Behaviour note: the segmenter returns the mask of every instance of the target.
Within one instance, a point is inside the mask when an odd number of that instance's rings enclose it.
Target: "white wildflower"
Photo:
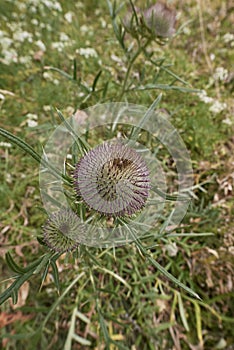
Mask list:
[[[4,38],[7,34],[5,31],[1,30],[0,31],[0,39]]]
[[[45,105],[44,104],[43,109],[45,112],[50,112],[51,110],[51,106],[49,105]]]
[[[8,65],[12,63],[17,63],[18,61],[18,55],[16,51],[17,50],[15,50],[11,48],[10,48],[6,50],[2,50],[3,59],[1,60],[4,64]]]
[[[229,43],[234,42],[234,34],[227,32],[229,33],[226,33],[223,37],[223,39],[225,43]]]
[[[68,35],[66,33],[62,32],[60,34],[60,41],[69,41],[70,39]]]
[[[225,118],[227,119],[222,120],[222,124],[223,123],[230,126],[234,124],[233,123],[231,119],[229,118]]]
[[[47,0],[43,0],[42,3],[50,9],[53,10],[57,11],[62,12],[62,8],[59,2],[55,1]]]
[[[38,122],[35,120],[29,120],[31,119],[27,120],[27,124],[29,128],[30,126],[30,128],[38,126]]]
[[[0,43],[2,47],[3,50],[6,50],[12,45],[13,41],[11,38],[7,37],[3,37],[1,38],[0,36],[1,40]]]
[[[101,26],[102,28],[106,28],[107,26],[107,22],[102,18],[100,18]]]
[[[7,142],[0,142],[0,147],[3,147],[8,148],[12,147],[12,144]]]
[[[24,31],[20,29],[17,29],[19,30],[13,33],[13,38],[15,41],[24,42],[26,40],[27,40],[31,43],[33,41],[33,37],[32,33],[30,33],[26,31]]]
[[[20,63],[26,65],[30,63],[31,63],[31,57],[29,56],[21,56],[21,58],[20,56],[18,60],[19,62]]]
[[[201,92],[197,94],[200,100],[205,103],[212,103],[214,101],[212,97],[207,96],[207,92],[205,90],[201,90]]]
[[[90,31],[90,29],[87,25],[83,25],[80,27],[80,31],[85,34]]]
[[[33,18],[31,21],[32,24],[36,26],[38,26],[39,22],[36,18]]]
[[[53,77],[51,73],[46,71],[47,72],[43,72],[43,77],[45,80],[49,80],[50,82],[53,78]]]
[[[82,56],[84,56],[86,58],[94,57],[94,58],[98,57],[96,50],[92,48],[86,47],[88,48],[81,48],[75,51],[78,53]]]
[[[217,114],[221,112],[225,109],[227,108],[227,104],[226,103],[222,103],[216,100],[211,106],[209,109],[209,111],[215,114]]]
[[[37,120],[38,118],[38,116],[37,115],[32,113],[28,113],[26,116],[27,119],[32,120]]]
[[[64,15],[65,20],[69,23],[72,23],[72,21],[74,13],[70,11],[68,12]]]
[[[228,70],[222,67],[217,67],[213,76],[214,80],[219,81],[217,80],[224,81],[228,78]]]
[[[39,49],[44,52],[46,51],[46,47],[44,43],[40,40],[38,40],[34,43],[39,47]]]
[[[17,8],[18,8],[20,12],[22,12],[26,10],[27,6],[24,2],[21,2],[17,1],[16,4],[17,4]]]
[[[211,53],[210,56],[210,60],[213,61],[215,60],[215,56],[216,57],[214,53]]]
[[[60,42],[55,42],[53,43],[52,44],[52,48],[57,50],[58,52],[62,52],[63,51],[65,46],[64,47],[64,43]]]
[[[178,248],[175,242],[172,242],[165,245],[165,247],[167,252],[170,257],[173,257],[177,255],[179,249]]]

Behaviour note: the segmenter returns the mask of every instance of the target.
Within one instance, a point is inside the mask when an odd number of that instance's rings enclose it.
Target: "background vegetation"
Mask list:
[[[40,290],[40,277],[36,276],[22,286],[17,305],[7,302],[1,306],[0,322],[2,349],[64,349],[129,349],[133,350],[164,349],[234,349],[233,319],[233,259],[234,251],[233,202],[234,156],[233,121],[233,95],[234,74],[231,70],[231,63],[234,59],[233,9],[231,1],[180,1],[169,1],[177,11],[179,25],[188,22],[179,35],[163,47],[153,44],[154,57],[165,57],[165,62],[172,63],[171,70],[184,79],[194,88],[204,90],[201,94],[185,93],[172,90],[164,91],[161,105],[171,122],[179,131],[191,154],[194,170],[194,199],[179,232],[213,232],[212,236],[182,236],[168,242],[159,241],[151,254],[170,272],[200,295],[203,301],[194,300],[166,279],[140,255],[136,247],[128,246],[112,250],[91,250],[98,264],[93,268],[85,254],[78,255],[75,265],[71,258],[62,257],[58,262],[60,295],[56,288],[53,273],[50,269]],[[125,58],[115,38],[106,1],[31,1],[0,1],[0,16],[2,26],[0,32],[0,101],[1,111],[0,126],[23,138],[40,153],[49,133],[59,120],[51,110],[51,106],[59,108],[65,116],[69,116],[77,109],[83,109],[99,102],[116,101],[116,92],[126,73]],[[45,250],[36,239],[46,218],[42,210],[38,182],[38,167],[30,157],[1,137],[0,142],[0,226],[1,292],[9,285],[12,274],[3,259],[9,250],[21,265],[34,261]],[[139,56],[131,73],[131,77],[136,86],[156,78],[158,84],[168,83],[168,74],[145,64],[143,56]],[[161,89],[127,92],[121,99],[150,106],[161,91]],[[73,74],[74,58],[77,66],[77,80],[68,79],[58,71],[48,68],[55,67],[69,75]],[[98,72],[102,71],[94,93],[89,93]],[[44,323],[43,331],[28,339],[27,335],[33,334]],[[135,5],[144,7],[146,2],[138,0]],[[119,16],[123,15],[128,6],[128,1]]]

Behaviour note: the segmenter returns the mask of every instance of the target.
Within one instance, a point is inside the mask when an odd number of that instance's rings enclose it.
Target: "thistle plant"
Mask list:
[[[166,119],[160,117],[159,105],[162,95],[160,94],[149,108],[136,109],[136,105],[125,103],[116,106],[110,105],[87,111],[88,123],[77,127],[75,118],[65,119],[61,112],[57,111],[62,124],[62,138],[54,136],[55,144],[53,149],[44,147],[42,156],[23,140],[5,130],[0,129],[0,134],[32,156],[41,166],[40,175],[47,181],[42,181],[41,191],[44,207],[48,215],[38,239],[46,253],[23,269],[18,265],[8,252],[6,259],[8,264],[15,273],[13,284],[0,295],[0,304],[11,298],[17,303],[17,293],[22,284],[36,274],[40,274],[43,283],[51,265],[56,286],[59,290],[58,270],[55,262],[64,252],[75,258],[79,253],[83,258],[85,267],[79,276],[71,284],[71,288],[85,273],[89,277],[95,294],[97,311],[106,342],[110,342],[104,322],[92,268],[100,267],[100,263],[88,246],[114,250],[116,246],[132,243],[140,254],[156,269],[179,287],[199,299],[198,295],[189,287],[175,277],[154,259],[151,252],[161,237],[165,243],[172,233],[176,237],[177,233],[170,232],[170,225],[180,222],[189,203],[192,190],[191,176],[188,153],[182,141]],[[127,99],[127,93],[158,89],[165,90],[175,89],[179,92],[192,92],[197,90],[186,87],[187,83],[170,70],[164,58],[154,58],[150,46],[154,42],[160,45],[168,43],[175,33],[175,12],[162,3],[158,3],[144,10],[137,9],[130,0],[130,10],[124,18],[120,16],[121,8],[107,0],[115,35],[125,58],[126,74],[112,96],[105,80],[100,88],[96,89],[101,73],[97,74],[90,88],[77,79],[76,64],[74,60],[73,75],[53,67],[48,68],[58,72],[70,80],[86,93],[81,104],[88,103],[91,97],[99,102]],[[185,162],[185,176],[178,176],[183,188],[175,189],[174,193],[167,193],[164,187],[159,185],[162,165],[157,165],[156,156],[160,151],[160,142],[177,158],[178,168]],[[142,83],[129,79],[135,62],[141,54],[152,68],[158,68],[158,74],[151,83]],[[169,203],[177,207],[166,216],[156,210]],[[171,80],[166,84],[158,84],[157,80],[163,71]],[[128,45],[127,33],[138,46]],[[69,287],[59,298],[59,302],[70,291]],[[97,132],[95,140],[90,138],[93,130]],[[67,159],[67,154],[71,155],[72,162]],[[146,244],[147,240],[152,238],[153,242]],[[48,320],[48,316],[42,326],[42,330]],[[49,314],[57,307],[56,302]],[[61,161],[56,162],[57,156]],[[50,148],[52,143],[48,142]]]

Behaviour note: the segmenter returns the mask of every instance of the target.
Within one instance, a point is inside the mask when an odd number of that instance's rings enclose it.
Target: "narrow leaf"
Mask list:
[[[102,73],[102,70],[100,70],[97,74],[95,78],[94,79],[92,87],[92,91],[95,91],[96,86],[99,79]]]
[[[180,293],[178,293],[178,301],[180,314],[182,322],[187,332],[189,332],[190,329],[189,328],[185,312],[182,299]]]
[[[24,269],[17,265],[13,259],[10,253],[11,252],[7,252],[5,258],[8,265],[12,271],[17,273],[18,274],[22,274],[24,273]]]
[[[58,292],[60,292],[59,274],[56,262],[53,260],[52,259],[50,263],[52,268],[52,273],[54,280],[54,282]]]

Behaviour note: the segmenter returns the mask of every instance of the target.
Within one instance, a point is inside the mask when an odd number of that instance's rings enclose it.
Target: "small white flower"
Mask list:
[[[201,91],[201,92],[197,94],[200,100],[205,103],[211,103],[215,100],[211,97],[207,96],[207,92],[204,90]]]
[[[221,112],[225,109],[227,108],[227,104],[226,103],[222,103],[216,100],[211,106],[209,109],[209,111],[215,114],[217,114]]]
[[[12,144],[7,142],[0,142],[0,147],[3,147],[8,148],[12,147]]]
[[[27,120],[28,127],[32,128],[30,127],[36,127],[38,124],[38,122],[34,120],[28,119],[30,120]]]
[[[39,47],[39,49],[44,52],[46,51],[46,47],[44,43],[40,40],[38,40],[34,43]]]
[[[165,247],[167,252],[170,257],[172,257],[176,256],[178,252],[178,248],[175,242],[172,242],[165,245]]]
[[[69,23],[72,23],[72,21],[74,13],[70,11],[68,12],[64,15],[65,20]]]
[[[62,32],[60,34],[60,41],[69,41],[70,39],[68,35],[66,33]]]
[[[231,126],[233,123],[230,118],[225,118],[227,119],[222,120],[222,124],[223,123],[227,125]]]
[[[11,48],[10,48],[6,50],[2,50],[2,53],[3,57],[2,62],[7,65],[11,64],[12,63],[17,63],[18,61],[18,55],[16,51],[17,50],[15,50]]]
[[[64,43],[60,42],[55,42],[53,43],[52,44],[52,48],[57,50],[58,52],[62,52],[64,49]]]
[[[0,43],[2,47],[3,50],[6,50],[12,45],[13,41],[11,38],[7,37],[2,37],[2,39],[0,35],[1,40]]]
[[[32,33],[26,32],[28,31],[24,31],[20,29],[19,30],[15,32],[14,31],[13,38],[15,41],[24,42],[25,40],[29,40],[27,41],[31,42],[33,41],[33,37]]]
[[[214,61],[216,56],[215,55],[214,53],[211,53],[210,56],[211,61]]]
[[[80,31],[85,34],[86,33],[90,31],[90,29],[87,25],[83,25],[80,27]]]
[[[229,43],[234,41],[234,34],[227,32],[229,33],[226,33],[223,37],[223,39],[225,43]]]
[[[28,65],[27,64],[31,63],[31,57],[29,56],[23,56],[19,57],[18,61],[22,64]]]
[[[106,28],[107,24],[107,22],[102,18],[100,18],[101,26],[102,28]]]
[[[37,120],[38,118],[38,116],[37,115],[32,113],[28,113],[26,116],[27,119],[30,120]]]
[[[26,10],[27,6],[25,3],[17,1],[16,3],[19,10],[21,12]]]
[[[39,22],[36,18],[33,18],[31,21],[32,24],[36,26],[38,26]]]
[[[51,106],[49,105],[45,105],[44,104],[43,109],[45,112],[50,112],[51,110]]]
[[[228,78],[228,70],[222,67],[217,67],[213,76],[214,80],[219,81],[217,80],[224,81]]]
[[[51,73],[46,71],[47,72],[43,72],[43,78],[46,80],[50,80],[48,81],[52,80],[52,76]]]
[[[80,55],[86,57],[84,58],[94,57],[94,58],[98,57],[96,50],[92,48],[81,48],[76,51],[76,52],[80,54]]]

